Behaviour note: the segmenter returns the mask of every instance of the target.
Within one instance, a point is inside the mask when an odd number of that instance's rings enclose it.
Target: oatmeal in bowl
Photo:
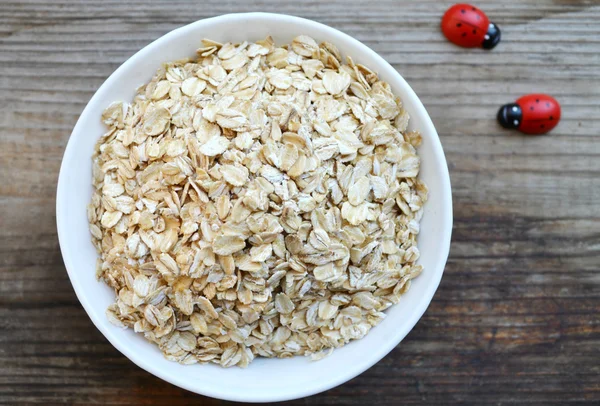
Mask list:
[[[106,311],[113,324],[132,328],[159,347],[167,358],[182,363],[213,362],[223,366],[246,366],[256,357],[286,357],[305,354],[317,359],[350,341],[362,338],[385,317],[384,310],[398,302],[414,278],[422,272],[416,240],[428,188],[418,178],[420,161],[415,149],[421,142],[420,132],[407,130],[409,118],[400,98],[369,68],[341,56],[335,45],[302,35],[285,45],[276,45],[271,37],[252,43],[226,43],[204,40],[194,59],[166,63],[138,92],[132,103],[114,102],[101,115],[109,130],[99,141],[93,159],[94,192],[88,214],[94,244],[100,254],[97,276],[115,290],[116,300]]]
[[[97,327],[115,347],[141,367],[163,379],[197,393],[237,401],[280,401],[310,395],[342,383],[374,364],[398,344],[423,314],[439,283],[448,252],[452,219],[452,208],[448,172],[438,136],[421,102],[395,69],[363,44],[329,27],[296,17],[259,13],[210,18],[173,31],[133,56],[108,79],[88,104],[72,134],[62,164],[57,195],[57,225],[64,261],[78,298]]]

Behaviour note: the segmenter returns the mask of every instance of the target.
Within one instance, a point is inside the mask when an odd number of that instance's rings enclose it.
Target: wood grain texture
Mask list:
[[[141,370],[116,351],[92,325],[70,286],[58,248],[54,214],[56,181],[64,148],[75,122],[95,90],[125,59],[162,34],[195,20],[230,12],[271,11],[308,17],[344,31],[370,46],[396,67],[423,100],[441,136],[451,171],[455,210],[455,225],[451,252],[443,281],[428,311],[404,341],[377,365],[339,388],[288,405],[510,404],[600,403],[600,29],[600,1],[481,0],[477,3],[503,31],[503,42],[492,51],[458,49],[445,41],[438,29],[439,19],[450,2],[428,1],[231,1],[106,1],[0,0],[0,280],[0,404],[116,404],[224,405],[229,403],[198,396],[166,383]],[[550,136],[528,137],[502,130],[494,121],[498,106],[529,92],[549,92],[563,104],[563,120]]]

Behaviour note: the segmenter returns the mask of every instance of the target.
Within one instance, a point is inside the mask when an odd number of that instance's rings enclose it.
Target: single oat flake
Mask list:
[[[115,291],[115,301],[107,310],[108,320],[121,327],[130,328],[158,346],[167,359],[185,364],[204,363],[245,367],[257,356],[284,358],[302,354],[318,360],[352,340],[362,338],[385,317],[384,311],[397,302],[423,268],[416,264],[420,254],[416,242],[428,188],[417,178],[420,161],[415,149],[422,141],[418,131],[408,131],[409,116],[387,83],[381,81],[373,71],[349,58],[344,61],[335,45],[302,35],[288,45],[276,46],[270,37],[256,43],[224,44],[204,39],[195,58],[167,63],[138,92],[132,103],[113,102],[101,116],[109,130],[96,145],[93,161],[93,195],[88,210],[91,234],[99,255],[97,276]]]

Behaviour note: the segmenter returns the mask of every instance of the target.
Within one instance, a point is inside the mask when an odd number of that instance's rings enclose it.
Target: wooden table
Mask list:
[[[55,187],[63,151],[76,120],[93,93],[120,64],[142,47],[170,30],[199,19],[230,12],[269,11],[299,15],[331,25],[363,41],[395,66],[421,97],[439,132],[449,162],[453,187],[455,224],[451,252],[443,281],[429,309],[408,337],[377,365],[345,385],[289,405],[448,404],[555,404],[600,402],[600,29],[600,1],[481,0],[477,4],[502,28],[503,40],[494,51],[463,50],[446,42],[439,32],[439,19],[450,3],[434,1],[338,0],[303,2],[299,0],[240,2],[225,0],[155,2],[111,0],[104,1],[0,0],[0,14],[0,404],[117,404],[224,405],[219,401],[198,396],[157,379],[129,362],[96,330],[74,295],[60,256],[55,226]],[[497,107],[531,91],[552,93],[563,105],[563,120],[550,136],[529,137],[502,130],[495,122]]]

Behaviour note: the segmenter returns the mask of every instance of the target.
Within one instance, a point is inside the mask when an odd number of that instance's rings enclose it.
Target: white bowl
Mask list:
[[[427,308],[440,282],[449,250],[452,222],[452,202],[448,169],[440,141],[431,120],[419,99],[402,77],[382,58],[362,43],[330,27],[305,19],[284,15],[260,13],[226,15],[202,20],[170,32],[139,51],[112,74],[94,95],[81,115],[68,142],[60,172],[57,194],[57,228],[63,258],[76,294],[95,325],[118,350],[140,367],[160,378],[190,391],[220,399],[251,402],[281,401],[312,395],[344,383],[372,366],[389,352],[408,334]],[[387,318],[364,338],[334,351],[332,355],[318,362],[312,362],[302,356],[289,359],[256,359],[247,369],[235,368],[226,369],[215,365],[197,365],[185,366],[165,360],[158,348],[130,329],[123,330],[110,324],[105,315],[105,309],[114,299],[113,290],[95,279],[96,253],[91,243],[85,210],[92,193],[91,157],[95,142],[106,131],[100,119],[102,110],[115,100],[132,101],[136,88],[150,79],[161,63],[194,55],[203,38],[237,42],[257,40],[271,35],[278,44],[288,43],[299,34],[307,34],[319,41],[328,41],[336,45],[342,53],[378,72],[381,78],[389,83],[396,95],[400,96],[411,117],[409,128],[422,130],[423,143],[419,150],[422,161],[421,177],[430,189],[430,198],[425,207],[418,244],[422,255],[420,261],[425,269],[399,303],[387,311]]]

